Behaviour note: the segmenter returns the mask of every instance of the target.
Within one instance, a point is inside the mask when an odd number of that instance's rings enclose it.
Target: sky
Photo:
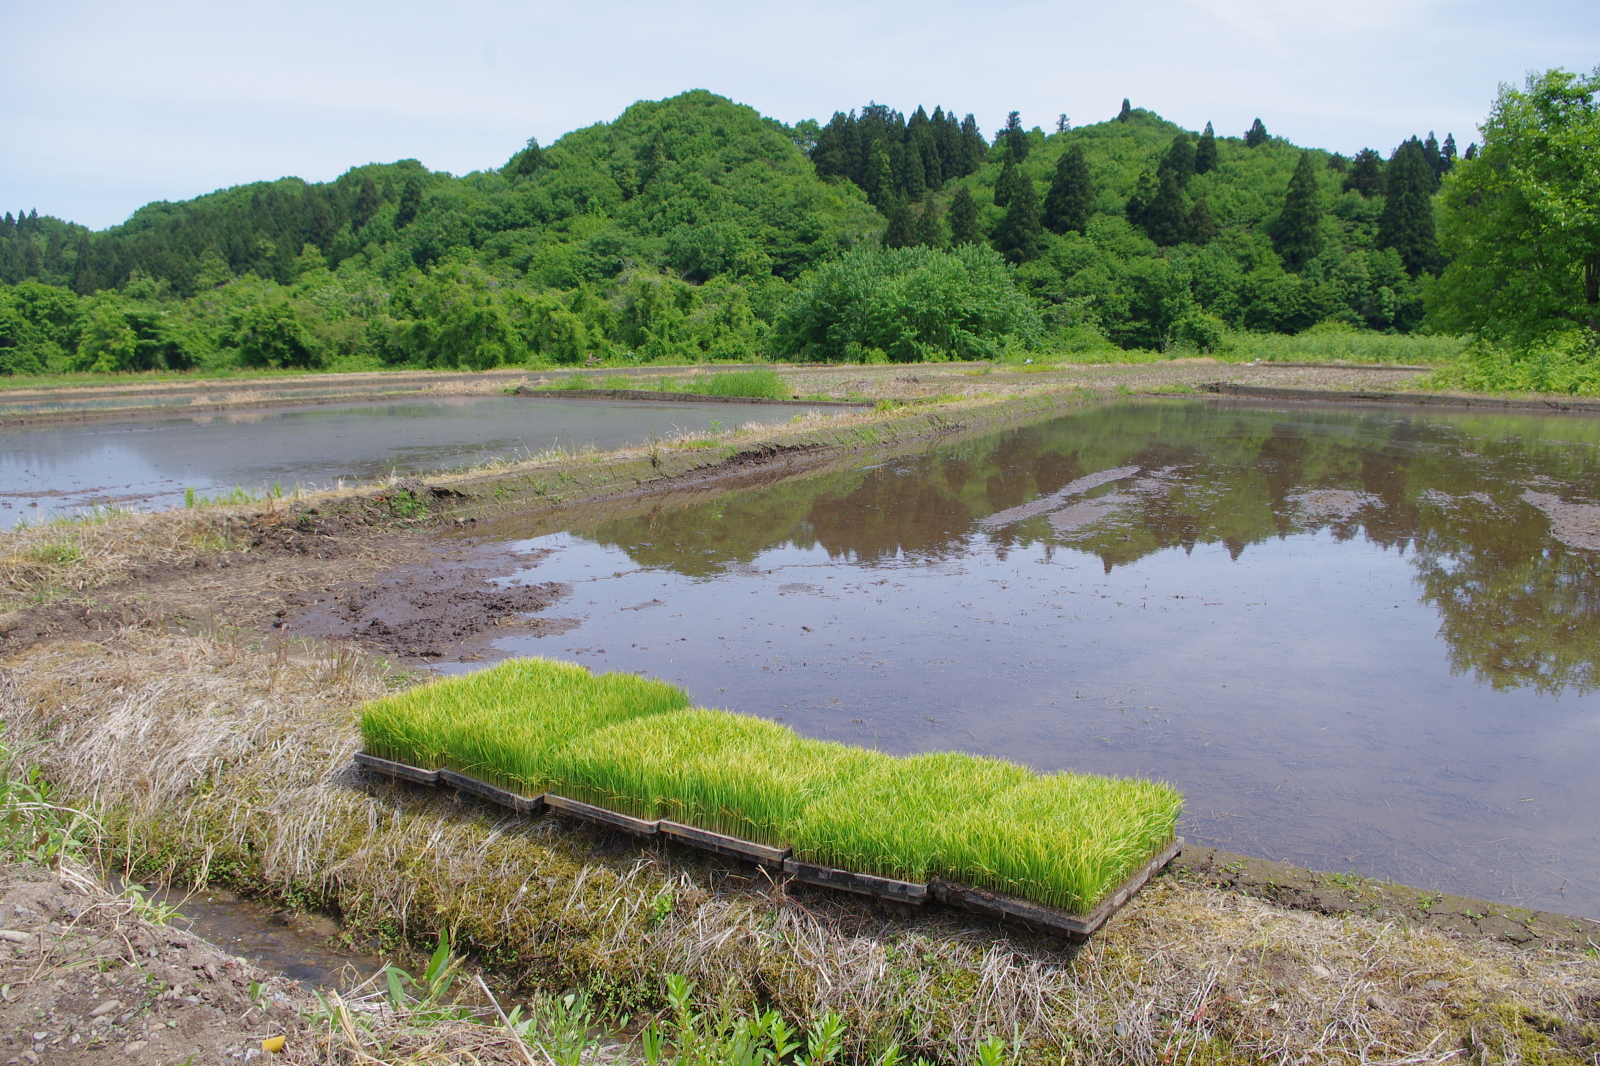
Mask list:
[[[1519,83],[1533,69],[1592,70],[1600,61],[1600,11],[1593,0],[1149,0],[1138,3],[1072,0],[790,2],[471,0],[425,4],[407,0],[255,0],[248,4],[162,0],[0,0],[10,45],[0,86],[0,210],[37,210],[99,229],[119,223],[147,201],[185,199],[231,185],[288,176],[326,182],[354,165],[410,158],[455,174],[500,166],[531,136],[546,145],[567,131],[612,119],[634,101],[707,88],[791,124],[878,101],[908,112],[920,104],[974,113],[987,134],[1018,109],[1026,125],[1053,129],[1059,113],[1078,126],[1111,118],[1124,97],[1186,127],[1239,136],[1258,115],[1275,136],[1348,154],[1370,145],[1386,152],[1411,133],[1452,132],[1464,150],[1503,82]]]

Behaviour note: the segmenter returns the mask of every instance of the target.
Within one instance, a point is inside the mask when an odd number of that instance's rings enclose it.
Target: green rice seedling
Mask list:
[[[555,791],[643,818],[663,817],[712,831],[771,844],[787,844],[790,828],[806,804],[839,784],[851,782],[888,756],[842,745],[802,738],[777,722],[715,710],[694,711],[625,721],[594,733],[558,753]]]
[[[597,675],[575,664],[535,658],[514,660],[468,676],[439,681],[374,701],[363,710],[362,733],[369,753],[429,769],[449,767],[504,787],[528,793],[542,792],[550,787],[549,754],[616,721],[686,709],[690,699],[680,687],[619,672]]]
[[[1109,891],[1136,871],[1162,845],[1173,838],[1182,803],[1181,793],[1166,783],[1066,773],[1038,777],[995,798],[984,807],[971,809],[945,838],[936,871],[950,878],[1076,912],[1091,910]]]
[[[797,858],[822,865],[914,881],[925,881],[941,853],[950,827],[961,824],[970,811],[987,809],[995,798],[1034,779],[1026,768],[1001,760],[962,753],[931,753],[905,758],[887,758],[845,788],[835,788],[808,805],[795,825],[791,840]]]

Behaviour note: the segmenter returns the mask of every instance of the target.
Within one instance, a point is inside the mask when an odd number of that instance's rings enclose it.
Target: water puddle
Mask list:
[[[348,988],[379,972],[386,962],[376,956],[336,948],[329,943],[338,931],[337,923],[322,917],[272,911],[255,902],[237,898],[225,892],[192,892],[179,888],[154,892],[152,899],[179,909],[172,923],[252,963],[283,974],[308,988]]]
[[[526,457],[550,449],[621,448],[684,432],[790,420],[805,409],[790,406],[624,402],[501,396],[460,396],[196,415],[117,423],[56,424],[0,431],[0,529],[101,505],[154,511],[183,505],[186,488],[212,498],[240,486],[258,495],[279,486],[286,491],[374,479],[388,475],[434,472],[499,459]]]
[[[1231,850],[1567,912],[1600,916],[1600,556],[1600,420],[1315,407],[1279,409],[1205,401],[1157,401],[1106,406],[869,467],[797,477],[734,493],[665,502],[654,512],[517,542],[515,548],[553,553],[508,579],[573,582],[576,591],[560,610],[582,624],[559,636],[508,635],[497,647],[675,679],[703,703],[784,720],[802,732],[900,753],[952,748],[1002,756],[1048,771],[1065,768],[1171,779],[1187,793],[1186,833]]]

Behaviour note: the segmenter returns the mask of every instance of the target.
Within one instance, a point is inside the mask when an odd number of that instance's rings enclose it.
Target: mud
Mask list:
[[[514,629],[535,636],[557,635],[577,625],[576,619],[533,617],[570,595],[571,586],[560,582],[498,583],[494,579],[505,572],[507,562],[523,568],[535,566],[547,553],[515,553],[509,560],[503,546],[487,547],[469,543],[457,551],[387,573],[376,582],[338,587],[328,592],[288,595],[272,627],[290,635],[333,641],[354,641],[400,662],[429,662],[449,657],[468,662],[482,659],[492,640]]]

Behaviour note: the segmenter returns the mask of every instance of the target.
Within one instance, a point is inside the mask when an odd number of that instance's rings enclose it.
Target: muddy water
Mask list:
[[[1600,909],[1600,420],[1439,414],[1344,408],[1275,409],[1199,401],[1150,401],[1104,407],[865,468],[804,477],[515,544],[554,554],[506,579],[574,582],[575,595],[555,610],[582,623],[559,637],[502,639],[500,648],[676,679],[700,702],[783,720],[805,733],[903,752],[951,748],[1009,757],[1040,768],[1158,776],[1187,793],[1186,834],[1232,850],[1595,917]]]
[[[102,505],[148,510],[182,506],[187,488],[210,497],[241,487],[258,494],[279,485],[286,491],[375,478],[389,474],[430,472],[551,449],[616,448],[712,427],[788,421],[801,409],[783,406],[617,402],[500,396],[440,398],[253,411],[117,423],[60,424],[0,431],[0,529]]]

